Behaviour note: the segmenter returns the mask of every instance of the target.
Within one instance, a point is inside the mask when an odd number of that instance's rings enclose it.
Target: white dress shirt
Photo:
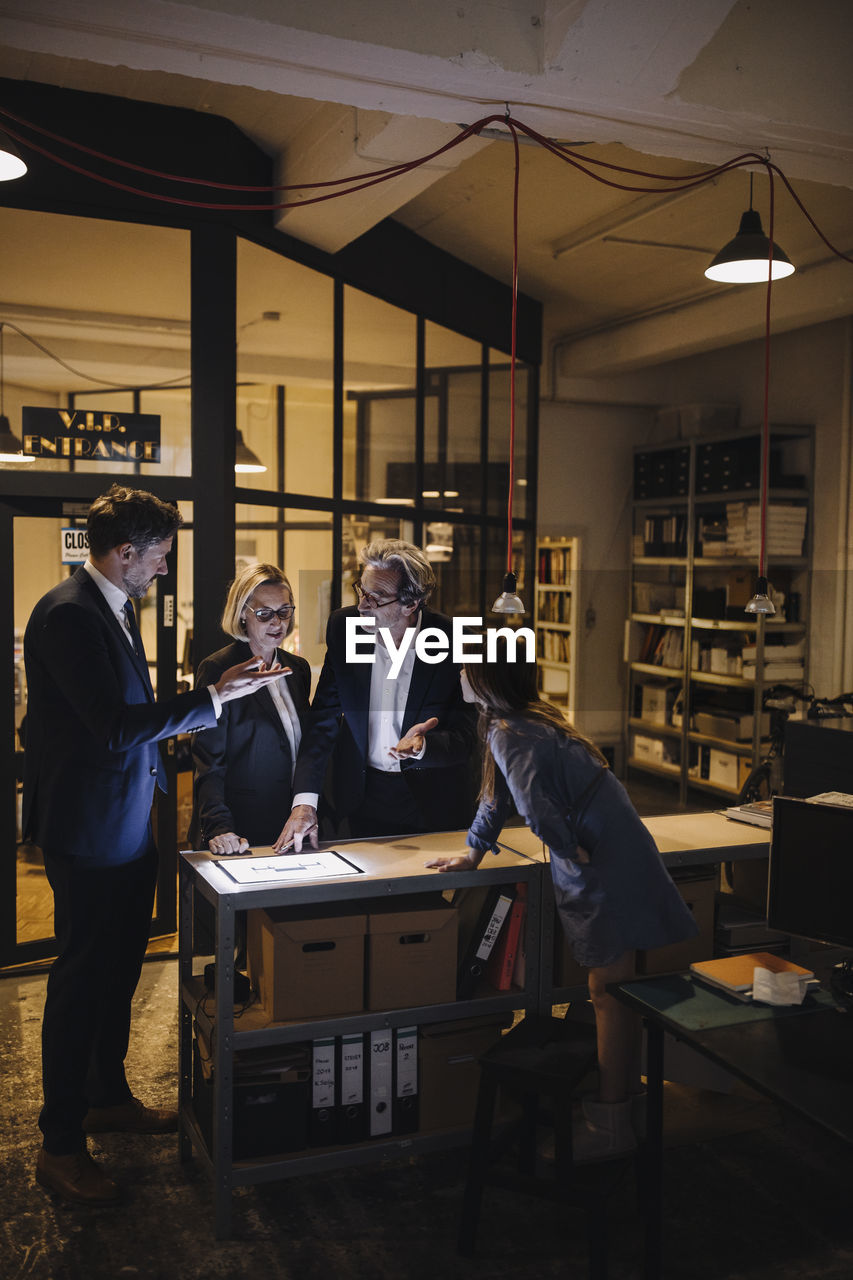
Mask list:
[[[389,754],[400,740],[407,726],[403,722],[415,660],[415,641],[421,625],[421,617],[419,612],[416,633],[403,661],[396,679],[390,678],[392,658],[377,630],[377,641],[375,647],[375,659],[371,672],[368,721],[367,766],[381,771],[400,772],[402,762]],[[424,755],[422,750],[416,758]]]
[[[291,750],[291,782],[295,768],[296,758],[301,740],[301,725],[285,678],[271,682],[268,686],[272,698],[280,719]],[[286,665],[286,656],[283,665]]]
[[[115,584],[96,568],[89,558],[83,564],[83,568],[87,571],[103,595],[109,607],[117,619],[129,643],[131,650],[135,652],[135,643],[124,607],[129,598],[126,592]],[[222,702],[214,686],[210,685],[208,687],[217,720],[221,714]]]
[[[422,615],[419,611],[415,634],[395,680],[387,677],[391,666],[391,656],[382,641],[377,629],[374,661],[371,672],[368,716],[367,766],[371,768],[392,772],[401,772],[401,761],[388,754],[410,726],[402,723],[410,689],[415,659],[415,642],[421,627]],[[293,807],[304,804],[317,809],[320,794],[303,792],[293,796]],[[420,751],[406,758],[422,760],[426,750],[426,741]]]

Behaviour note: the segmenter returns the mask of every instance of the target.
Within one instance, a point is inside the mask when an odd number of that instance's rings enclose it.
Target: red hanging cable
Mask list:
[[[513,136],[514,150],[513,222],[512,298],[511,329],[510,404],[509,459],[509,485],[507,509],[507,573],[512,573],[512,544],[516,403],[515,391],[516,375],[518,271],[518,222],[520,159],[518,137],[512,123],[507,120]]]
[[[467,140],[488,125],[505,117],[492,115],[463,128],[458,135],[432,152],[411,161],[401,162],[379,170],[372,170],[342,178],[311,182],[271,185],[243,185],[220,182],[161,171],[113,156],[67,138],[0,107],[0,116],[6,121],[11,120],[39,134],[92,157],[158,179],[231,191],[270,192],[289,190],[302,190],[335,186],[370,178],[394,176],[433,160],[448,150]],[[5,131],[24,145],[39,148],[6,126]],[[62,164],[60,159],[41,149],[41,153]],[[97,180],[104,180],[93,174],[87,174]]]
[[[587,176],[614,189],[647,194],[665,194],[691,190],[734,169],[760,163],[777,174],[793,199],[814,230],[832,253],[850,263],[853,258],[837,249],[822,232],[782,171],[757,152],[745,152],[722,164],[679,177],[620,165],[588,155],[581,156],[563,144],[556,143],[509,115],[492,114],[462,129],[459,135],[427,155],[402,163],[344,178],[270,186],[243,186],[162,172],[112,156],[66,138],[0,107],[0,117],[104,161],[160,179],[230,191],[267,192],[339,188],[307,199],[276,203],[228,204],[189,200],[145,190],[96,173],[61,157],[23,135],[6,123],[4,127],[9,136],[55,163],[92,180],[136,196],[186,207],[225,212],[272,212],[320,202],[359,191],[410,172],[480,133],[488,125],[499,122],[512,131],[514,144],[518,146],[517,129],[555,156]],[[595,168],[646,179],[661,185],[647,186],[615,181],[595,172]]]
[[[770,453],[769,420],[770,359],[771,339],[771,307],[775,204],[774,181],[773,175],[768,165],[768,174],[770,190],[768,236],[768,274],[765,304],[764,371],[762,432],[762,460],[759,547],[759,578],[766,579],[766,535],[769,480],[769,457]]]

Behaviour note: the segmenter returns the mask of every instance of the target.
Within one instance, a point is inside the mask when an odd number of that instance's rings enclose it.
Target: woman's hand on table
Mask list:
[[[209,842],[209,848],[211,852],[217,855],[238,854],[247,852],[250,846],[246,838],[240,837],[233,832],[225,832],[213,837]]]
[[[482,852],[468,848],[464,854],[445,856],[438,857],[424,864],[427,869],[435,869],[442,872],[474,870],[478,867],[484,855]]]

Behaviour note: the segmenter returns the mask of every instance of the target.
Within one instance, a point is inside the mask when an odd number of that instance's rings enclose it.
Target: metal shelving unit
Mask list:
[[[813,431],[807,426],[772,426],[770,434],[772,468],[768,502],[807,510],[803,554],[774,556],[771,533],[768,552],[768,576],[775,587],[785,589],[787,614],[767,620],[763,615],[709,616],[705,604],[724,577],[754,583],[757,559],[751,555],[703,555],[708,524],[726,515],[732,504],[758,504],[760,434],[755,430],[721,434],[647,448],[636,453],[633,525],[630,592],[625,630],[627,689],[624,723],[628,768],[673,781],[683,805],[691,788],[730,802],[738,793],[744,777],[758,763],[763,749],[762,716],[765,690],[777,680],[764,678],[767,642],[779,637],[803,643],[803,674],[790,683],[807,683],[807,632],[811,546],[811,477],[813,473]],[[705,693],[707,703],[729,704],[752,716],[752,733],[747,740],[734,740],[696,729],[693,719]],[[728,448],[750,450],[755,459],[755,487],[731,488],[724,467],[719,474],[703,470],[703,460],[713,448],[724,457]],[[747,678],[738,670],[713,671],[699,668],[700,653],[730,649],[736,669],[738,642],[742,637],[755,645],[756,678]],[[732,777],[701,776],[709,760]],[[804,480],[802,487],[792,484],[791,470]],[[650,640],[656,652],[645,652]]]
[[[234,1055],[236,1051],[298,1043],[325,1037],[465,1019],[476,1015],[535,1009],[540,996],[541,861],[506,847],[475,871],[439,873],[423,869],[426,859],[464,849],[464,833],[440,833],[412,838],[334,843],[364,870],[357,876],[298,885],[239,885],[206,853],[191,852],[180,855],[180,1156],[185,1161],[194,1149],[213,1177],[216,1237],[227,1238],[231,1228],[231,1196],[234,1188],[421,1151],[437,1150],[469,1142],[470,1128],[401,1134],[327,1148],[312,1147],[279,1156],[234,1161],[233,1120]],[[307,905],[334,908],[335,904],[413,894],[435,894],[446,890],[522,882],[527,886],[525,986],[500,994],[483,987],[469,1000],[275,1024],[258,1011],[254,1017],[234,1017],[234,963],[235,913],[258,908]],[[216,991],[206,995],[202,977],[193,974],[192,927],[194,895],[198,892],[212,904],[216,917]],[[213,1116],[211,1144],[206,1142],[193,1106],[193,1024],[203,1031],[212,1048]]]

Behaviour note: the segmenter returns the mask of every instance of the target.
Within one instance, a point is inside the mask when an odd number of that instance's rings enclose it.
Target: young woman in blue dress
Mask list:
[[[483,758],[483,777],[479,809],[467,837],[467,851],[459,856],[438,858],[426,865],[441,871],[475,868],[496,842],[513,806],[548,848],[558,914],[575,959],[588,970],[589,991],[595,1013],[599,1071],[599,1095],[582,1100],[582,1119],[574,1134],[575,1160],[603,1159],[635,1148],[631,1100],[640,1094],[640,1030],[638,1018],[606,992],[607,984],[632,976],[635,949],[651,949],[693,936],[698,927],[666,870],[652,838],[599,749],[575,729],[553,705],[543,700],[538,692],[536,663],[525,661],[525,644],[498,637],[496,660],[470,664],[460,673],[464,698],[479,705]]]

